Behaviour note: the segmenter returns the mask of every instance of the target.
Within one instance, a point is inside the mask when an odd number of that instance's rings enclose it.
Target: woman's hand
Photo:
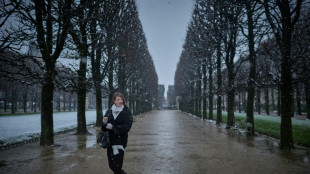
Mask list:
[[[103,119],[103,123],[106,124],[107,124],[108,120],[108,117],[104,117]]]
[[[107,129],[112,129],[113,125],[110,123],[109,122],[106,126]]]

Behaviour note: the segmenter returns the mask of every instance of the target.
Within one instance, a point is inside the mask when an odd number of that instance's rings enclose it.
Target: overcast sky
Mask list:
[[[165,96],[167,91],[168,85],[174,85],[174,76],[177,64],[179,60],[184,42],[186,34],[187,26],[190,20],[193,9],[194,1],[192,0],[136,0],[138,8],[139,14],[147,40],[148,48],[154,62],[156,70],[159,80],[159,84],[165,84]]]

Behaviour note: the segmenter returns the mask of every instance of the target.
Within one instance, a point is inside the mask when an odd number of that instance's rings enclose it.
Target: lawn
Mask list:
[[[256,132],[262,133],[280,139],[280,128],[281,118],[278,116],[276,116],[254,115],[254,128]],[[310,120],[300,120],[293,118],[292,119],[293,137],[293,141],[299,144],[305,145],[306,146],[310,146]],[[235,113],[235,125],[242,127],[246,127],[246,114],[242,113]],[[223,122],[227,123],[227,113],[223,111],[222,119],[223,117]],[[216,111],[214,114],[214,118],[216,118]]]

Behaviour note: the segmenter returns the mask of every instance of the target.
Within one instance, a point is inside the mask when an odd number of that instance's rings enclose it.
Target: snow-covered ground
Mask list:
[[[0,117],[0,142],[5,143],[10,143],[17,142],[29,139],[36,137],[39,137],[41,130],[41,119],[40,114],[34,114],[32,115],[7,116]],[[54,129],[54,133],[68,129],[77,128],[77,112],[64,112],[60,113],[53,113]],[[96,111],[86,111],[86,120],[87,124],[91,124],[95,123],[96,119]],[[105,111],[102,112],[105,113]]]
[[[276,116],[262,115],[254,115],[254,119],[257,120],[263,120],[270,121],[274,122],[281,123],[281,118],[280,116]],[[295,125],[299,125],[306,126],[310,127],[310,120],[308,119],[304,120],[300,120],[295,118],[290,119],[292,120],[292,124]],[[244,113],[235,113],[235,116],[239,116],[246,117],[246,114]],[[225,113],[227,112],[222,112]]]

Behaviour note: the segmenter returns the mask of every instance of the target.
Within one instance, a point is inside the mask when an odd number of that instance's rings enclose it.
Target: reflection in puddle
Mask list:
[[[304,163],[308,164],[309,162],[309,157],[304,157],[303,160]]]
[[[92,147],[92,146],[96,145],[96,133],[91,133],[93,134],[83,135],[77,135],[77,149],[82,150],[86,148]]]
[[[82,150],[86,148],[86,144],[87,136],[85,135],[77,135],[77,149]]]
[[[65,167],[60,171],[56,172],[59,173],[63,173],[67,171],[69,169],[77,165],[79,163],[76,162],[74,163],[73,163],[67,166],[63,166]]]
[[[97,133],[93,133],[95,134],[91,136],[87,136],[86,143],[86,148],[92,147],[92,146],[96,145],[96,140],[97,138],[96,137]]]
[[[6,166],[6,161],[5,160],[1,160],[0,163],[0,169],[2,166]]]
[[[310,160],[310,150],[301,146],[295,145],[295,149],[289,150],[283,150],[279,149],[279,140],[265,135],[261,135],[249,136],[242,137],[237,134],[233,134],[229,129],[227,134],[228,136],[233,138],[238,139],[238,141],[250,147],[254,147],[262,150],[267,151],[270,153],[277,154],[283,158],[292,162],[297,162],[297,161],[305,164],[309,164],[310,163],[309,158]]]
[[[55,155],[54,154],[54,146],[48,146],[50,147],[42,148],[41,149],[40,153],[41,157],[46,157]]]

